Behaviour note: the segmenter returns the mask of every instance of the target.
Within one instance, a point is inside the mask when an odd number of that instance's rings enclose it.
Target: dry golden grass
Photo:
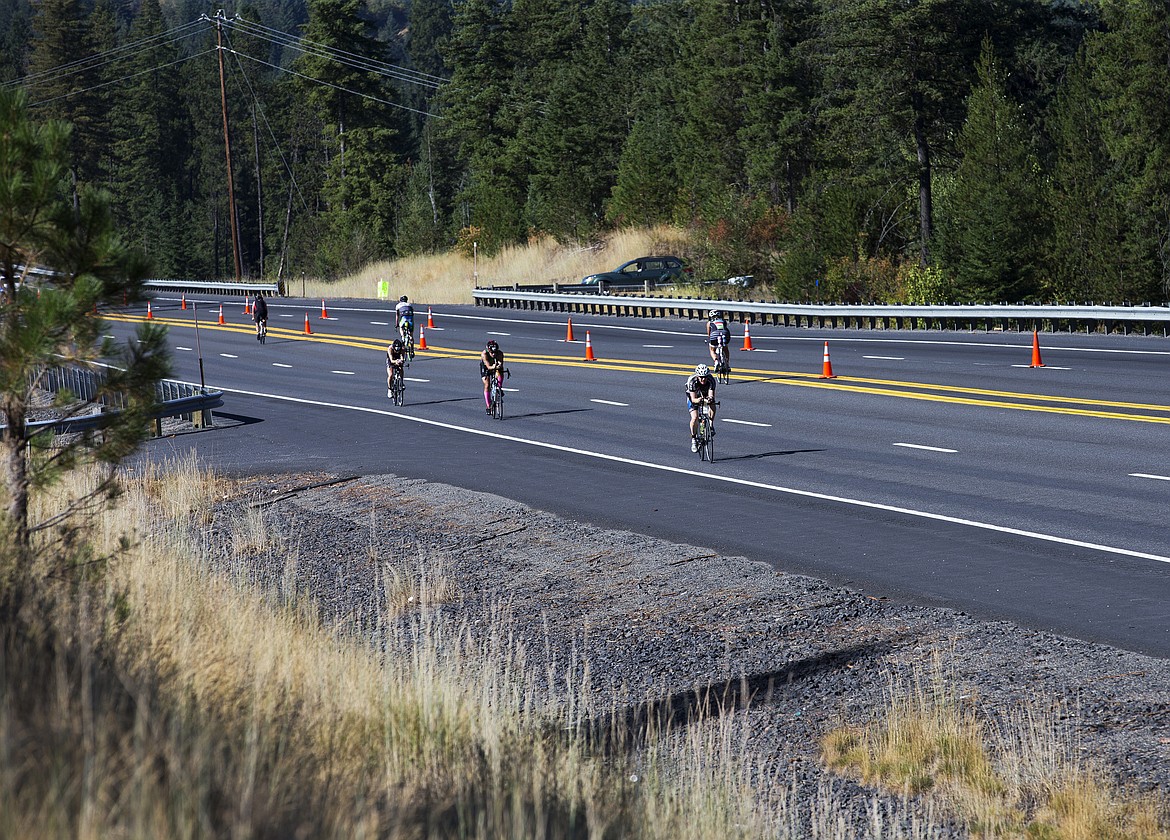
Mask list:
[[[589,274],[613,269],[626,260],[649,254],[687,255],[688,238],[683,230],[666,226],[620,230],[595,243],[560,244],[550,237],[535,239],[526,245],[508,247],[489,258],[480,257],[476,260],[453,251],[375,263],[356,274],[331,282],[310,279],[305,285],[307,297],[344,298],[375,298],[379,281],[388,281],[390,299],[395,300],[404,293],[413,301],[434,304],[472,303],[472,290],[477,286],[558,282],[577,282]],[[295,295],[300,291],[299,283],[292,282],[289,291]]]
[[[1165,804],[1119,790],[1103,771],[1079,761],[1068,733],[1060,730],[1056,708],[1046,713],[1035,707],[991,731],[977,718],[974,702],[961,702],[937,660],[931,675],[917,674],[907,683],[892,681],[879,717],[867,727],[846,727],[829,732],[822,741],[822,753],[829,768],[860,778],[864,783],[903,793],[931,797],[944,810],[958,814],[976,837],[1084,840],[1109,837],[1118,840],[1165,840],[1170,837]]]

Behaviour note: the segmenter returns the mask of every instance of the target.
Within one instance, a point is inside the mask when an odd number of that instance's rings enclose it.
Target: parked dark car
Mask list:
[[[582,280],[583,285],[597,285],[603,290],[607,288],[643,288],[648,281],[651,289],[658,285],[668,285],[678,282],[689,282],[692,270],[679,258],[674,256],[644,256],[622,264],[616,270],[589,275]]]

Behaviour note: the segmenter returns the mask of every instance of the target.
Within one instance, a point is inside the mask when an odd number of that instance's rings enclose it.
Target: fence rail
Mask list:
[[[1159,333],[1165,336],[1170,328],[1170,306],[983,305],[916,305],[912,306],[772,303],[645,295],[639,296],[555,293],[494,288],[473,290],[473,298],[477,306],[650,318],[663,317],[704,319],[710,309],[720,309],[734,320],[791,327],[849,329],[910,330],[925,329],[985,331],[1004,330],[1086,331]]]
[[[26,427],[34,431],[51,430],[58,434],[93,430],[108,424],[115,415],[127,407],[126,396],[120,392],[103,392],[106,379],[104,371],[72,366],[46,368],[33,378],[36,386],[53,394],[66,391],[81,401],[94,404],[97,410],[89,414],[29,422]],[[162,380],[156,384],[157,405],[149,414],[155,435],[162,434],[161,419],[169,417],[178,417],[190,421],[199,429],[212,424],[212,409],[223,406],[222,391],[209,391],[196,385],[174,380]]]
[[[204,281],[195,279],[150,279],[144,284],[147,291],[177,293],[208,293],[247,296],[253,295],[258,291],[270,296],[279,296],[283,294],[282,283],[245,282],[241,283]]]

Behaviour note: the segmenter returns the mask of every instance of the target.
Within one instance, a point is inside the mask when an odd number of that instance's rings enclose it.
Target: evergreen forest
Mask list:
[[[471,247],[487,253],[540,236],[582,245],[617,227],[668,223],[688,230],[699,276],[751,275],[779,299],[860,302],[1161,302],[1170,296],[1170,1],[1156,0],[242,0],[221,7],[191,0],[0,0],[0,87],[22,88],[35,118],[71,122],[71,168],[61,190],[105,189],[124,237],[147,253],[158,277],[252,278],[338,277],[376,260]]]

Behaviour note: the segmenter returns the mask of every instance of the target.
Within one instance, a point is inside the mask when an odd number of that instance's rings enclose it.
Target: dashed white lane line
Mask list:
[[[194,349],[189,347],[183,346],[176,346],[175,350],[184,351],[191,351]]]
[[[429,379],[410,377],[405,377],[406,381],[422,383],[427,383],[431,381]]]
[[[295,315],[282,313],[277,313],[278,317],[291,318],[296,317]]]
[[[389,324],[388,322],[376,321],[371,321],[370,324],[373,325],[384,326],[388,326]]]
[[[1134,477],[1157,480],[1170,481],[1170,476],[1165,476],[1153,474],[1136,473],[1132,473],[1128,476]]]
[[[884,356],[878,355],[864,355],[861,357],[865,359],[886,360],[905,360],[905,357]]]
[[[350,371],[338,370],[332,370],[331,373],[341,375],[350,375],[348,376],[356,375],[355,372]]]
[[[894,443],[893,446],[943,453],[953,454],[958,452],[958,450],[946,448],[908,443]]]
[[[519,392],[519,389],[515,388],[511,388],[505,387],[501,389],[506,392],[515,393]]]
[[[1046,542],[1170,564],[1170,557],[1115,546],[1111,546],[937,513],[745,479],[721,473],[714,473],[620,456],[439,421],[383,409],[300,398],[287,395],[267,393],[222,387],[223,392],[382,416],[467,434],[476,435],[559,452],[700,479],[875,510],[1017,536]]]
[[[590,402],[608,405],[622,407],[628,407],[629,404],[621,402],[614,401],[601,399],[591,399]]]
[[[273,366],[284,368],[289,368],[293,367],[289,364],[279,363],[273,363],[272,362]]]
[[[494,331],[489,331],[486,333],[490,335],[505,336],[510,336],[510,333]]]
[[[746,421],[728,418],[719,418],[723,422],[741,425],[766,428],[770,428],[772,424],[763,423],[750,421]]]
[[[645,344],[641,346],[645,348],[664,349],[669,349],[673,348],[673,345],[649,344]]]
[[[219,355],[222,357],[235,359],[240,357],[237,355],[226,353],[220,353]]]
[[[748,352],[763,353],[777,353],[778,351],[774,349],[754,348]]]
[[[1071,367],[1066,367],[1047,365],[1043,365],[1041,366],[1049,370],[1071,370]],[[1022,368],[1029,369],[1033,366],[1029,365],[1019,364],[1014,364],[1010,367],[1017,368]]]

